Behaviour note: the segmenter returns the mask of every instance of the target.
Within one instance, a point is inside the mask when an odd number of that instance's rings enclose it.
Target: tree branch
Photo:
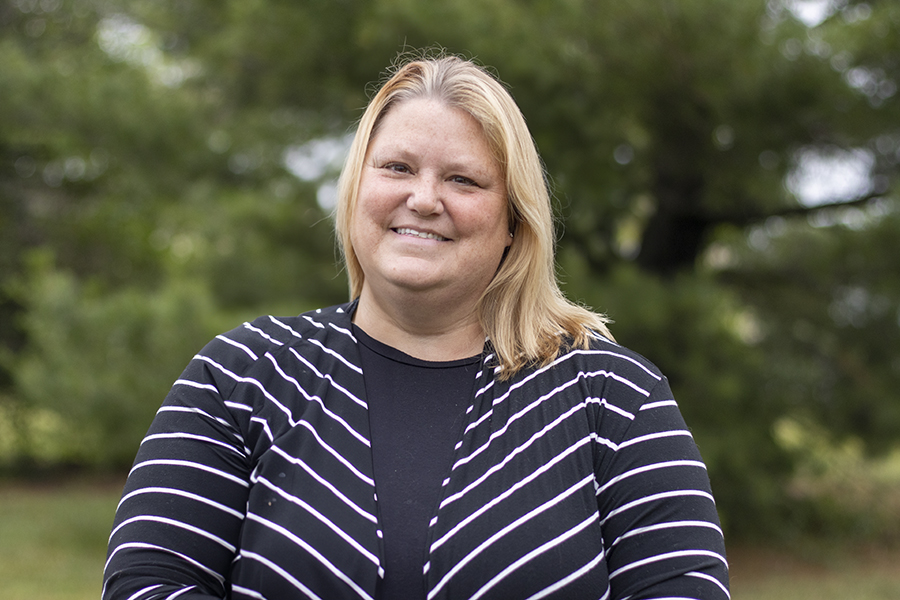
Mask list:
[[[709,215],[708,219],[711,224],[729,224],[744,226],[757,222],[764,221],[771,217],[783,217],[804,216],[828,209],[853,207],[863,205],[877,199],[885,197],[885,193],[881,191],[877,192],[874,191],[851,200],[827,203],[810,206],[794,206],[753,214]]]

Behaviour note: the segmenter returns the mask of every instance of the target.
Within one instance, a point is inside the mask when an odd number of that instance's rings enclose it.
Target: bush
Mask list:
[[[118,467],[130,464],[137,447],[166,392],[195,352],[220,330],[230,328],[228,316],[217,310],[206,287],[200,282],[169,278],[161,288],[152,290],[132,287],[111,290],[77,280],[72,274],[55,269],[47,259],[35,260],[28,276],[14,290],[24,307],[21,325],[29,340],[23,351],[2,358],[13,377],[13,397],[4,402],[6,427],[16,432],[14,443],[6,442],[6,462],[21,460],[55,463],[73,463],[104,467]]]

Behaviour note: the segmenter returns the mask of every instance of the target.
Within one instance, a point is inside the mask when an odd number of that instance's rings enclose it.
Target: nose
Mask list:
[[[413,186],[407,198],[407,207],[422,216],[437,215],[441,214],[444,208],[440,182],[437,178],[420,175]]]

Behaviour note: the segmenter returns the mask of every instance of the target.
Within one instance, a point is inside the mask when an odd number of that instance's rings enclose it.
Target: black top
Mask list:
[[[262,317],[216,337],[197,354],[173,386],[142,443],[127,482],[110,539],[103,594],[104,600],[223,600],[374,600],[385,571],[384,518],[376,501],[368,399],[359,339],[352,334],[353,303],[288,317]],[[452,463],[427,533],[428,559],[423,568],[429,600],[508,599],[581,600],[676,597],[709,600],[728,600],[724,544],[704,465],[663,375],[642,357],[597,335],[586,350],[564,349],[552,365],[528,367],[506,380],[496,378],[496,361],[488,342],[454,444]]]
[[[369,407],[374,472],[385,554],[385,576],[382,585],[376,589],[376,600],[410,600],[427,598],[423,568],[427,558],[427,536],[429,519],[436,513],[443,481],[449,474],[455,442],[459,439],[465,411],[472,396],[476,376],[480,367],[480,356],[442,363],[417,359],[376,340],[354,325],[353,330],[359,341]]]

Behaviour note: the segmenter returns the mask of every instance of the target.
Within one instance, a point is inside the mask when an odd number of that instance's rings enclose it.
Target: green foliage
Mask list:
[[[896,443],[900,427],[900,405],[895,400],[900,368],[896,350],[900,345],[900,280],[896,277],[900,270],[900,214],[888,204],[873,206],[867,213],[851,207],[820,214],[812,224],[785,222],[777,219],[754,231],[741,259],[742,266],[723,274],[756,316],[761,336],[760,344],[771,361],[769,393],[778,394],[785,406],[820,423],[839,436],[861,436],[872,450],[886,450]]]
[[[737,299],[723,292],[712,278],[682,275],[673,282],[664,282],[629,265],[620,267],[609,277],[599,282],[590,278],[582,258],[576,254],[564,253],[562,257],[568,296],[604,311],[616,319],[611,328],[618,342],[646,354],[667,375],[676,399],[706,462],[726,527],[734,534],[755,535],[758,523],[774,517],[773,511],[780,511],[782,519],[788,516],[781,500],[783,486],[791,472],[791,457],[779,445],[771,433],[770,424],[784,412],[780,397],[763,393],[766,356],[752,343],[754,332],[742,305]]]
[[[135,451],[134,442],[142,436],[166,392],[190,358],[227,321],[215,310],[208,291],[196,283],[174,280],[154,292],[130,287],[109,290],[77,279],[70,273],[54,269],[47,260],[37,260],[16,293],[24,306],[30,307],[21,325],[30,342],[24,352],[7,358],[19,398],[25,405],[54,413],[61,419],[35,438],[20,440],[23,455],[79,464],[100,464],[119,467],[129,464]],[[69,443],[48,450],[39,444],[54,443],[58,434]]]
[[[61,485],[20,484],[0,483],[0,511],[5,516],[0,522],[0,575],[4,600],[87,600],[99,597],[108,538],[116,505],[121,495],[122,481],[68,481]]]

